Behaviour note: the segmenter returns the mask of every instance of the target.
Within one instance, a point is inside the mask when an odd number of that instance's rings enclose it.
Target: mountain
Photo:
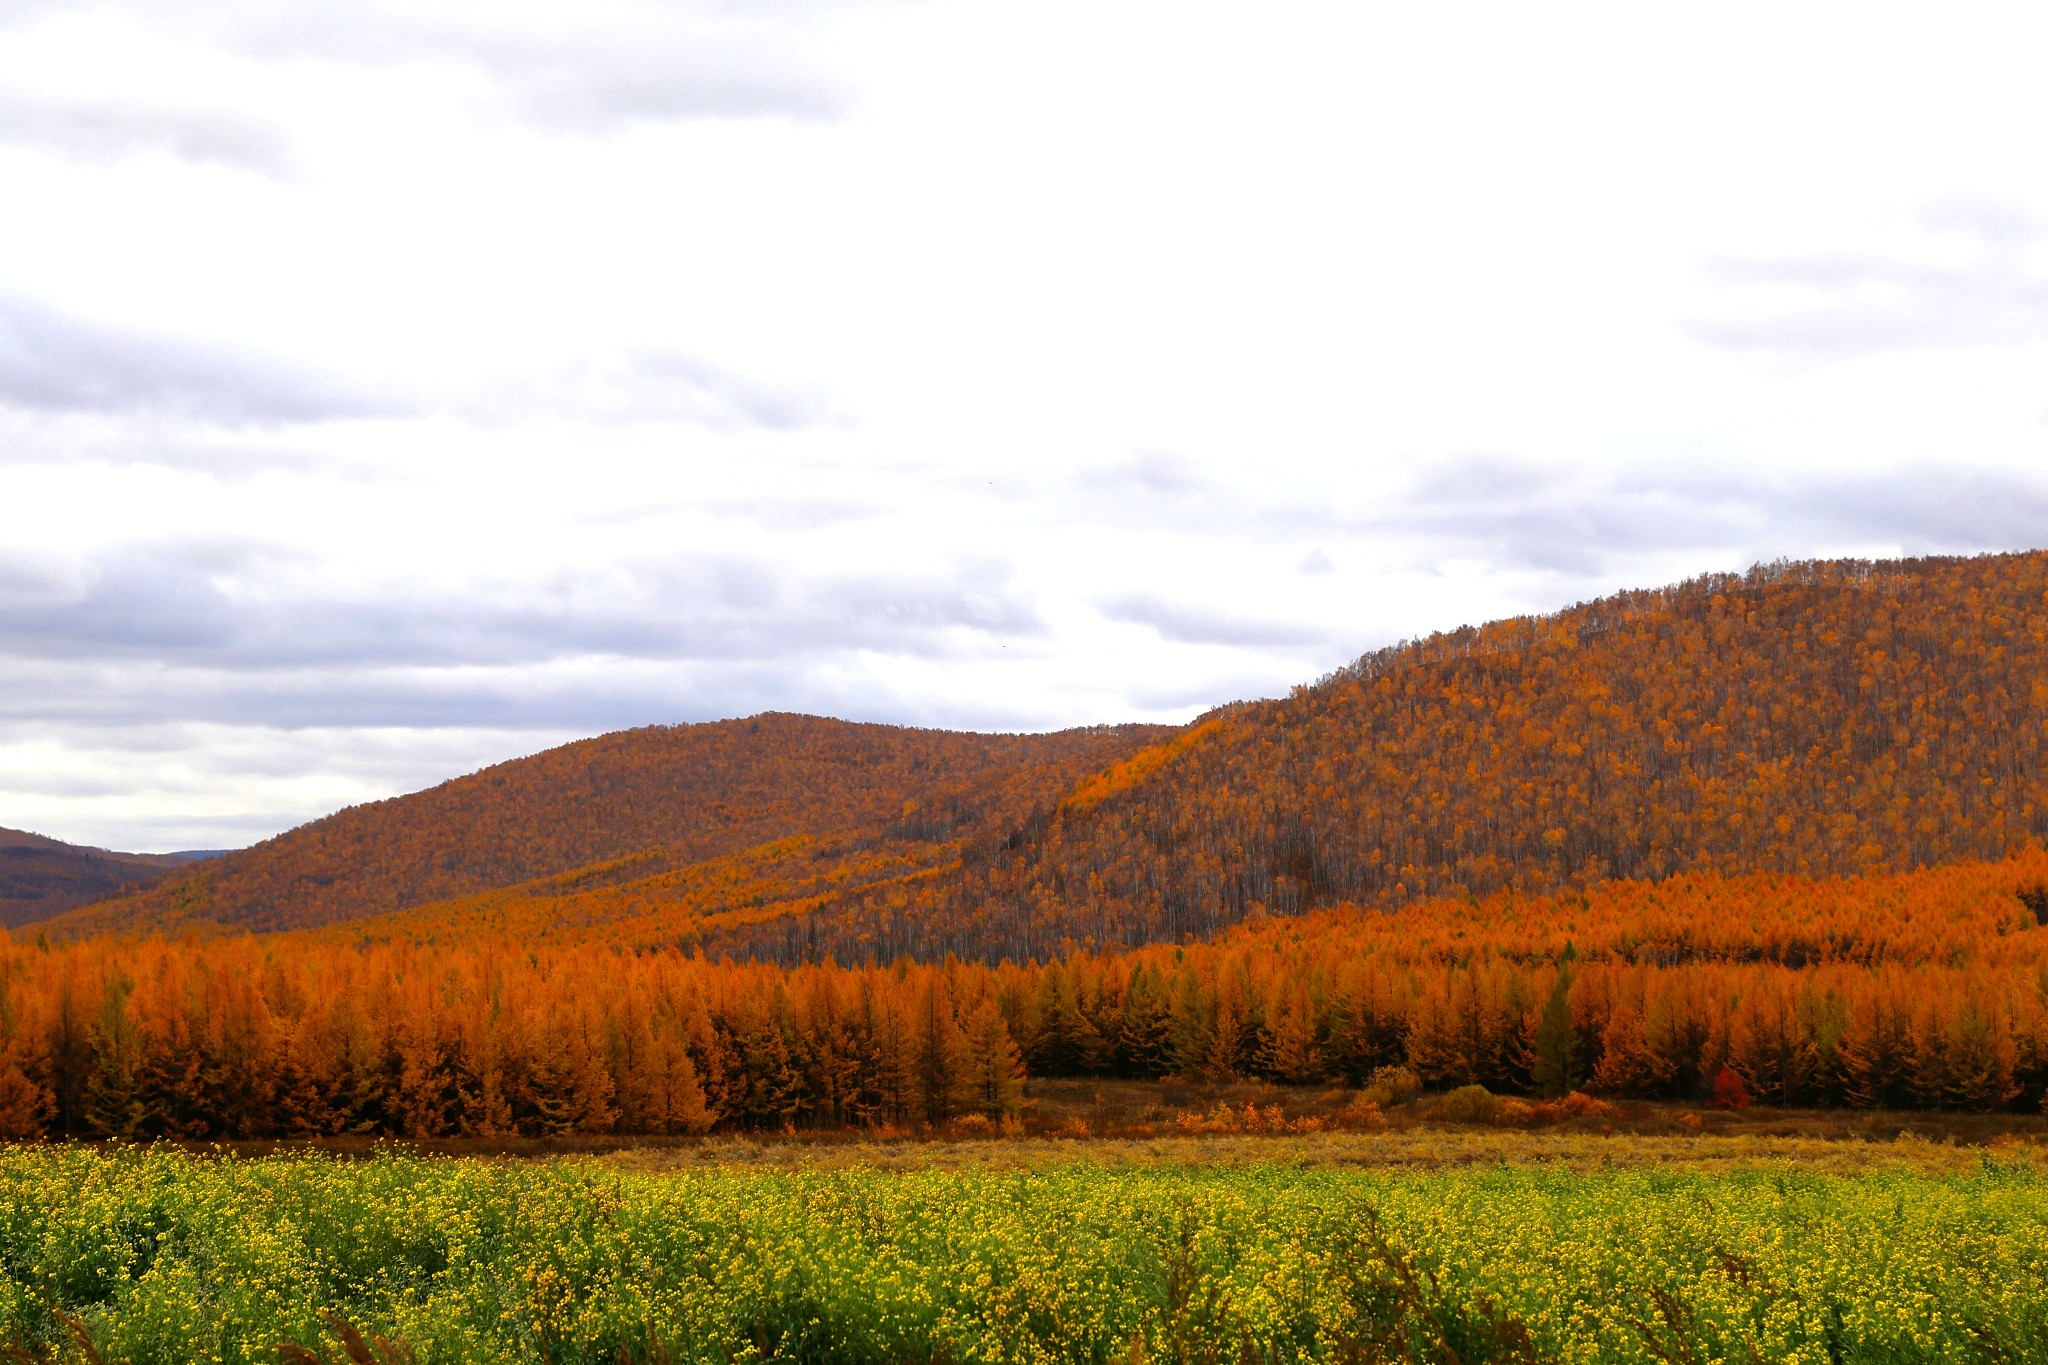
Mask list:
[[[488,768],[422,792],[345,810],[247,849],[214,858],[162,883],[63,917],[49,931],[69,935],[109,930],[207,924],[267,931],[306,928],[362,918],[571,872],[585,885],[618,879],[617,867],[692,866],[794,836],[841,835],[867,845],[889,840],[942,841],[958,828],[1040,800],[1168,732],[1159,726],[1096,727],[1043,735],[987,735],[864,724],[768,713],[751,719],[615,732]]]
[[[438,940],[480,934],[702,949],[763,958],[1054,957],[1068,944],[1106,948],[1203,937],[1233,923],[1328,906],[1547,893],[1687,872],[1851,875],[2000,857],[2048,834],[2048,554],[1776,564],[1433,636],[1370,654],[1283,699],[1228,706],[1180,730],[1132,727],[1033,737],[954,735],[781,716],[607,736],[339,816],[53,924],[52,933],[204,921],[262,929],[322,925],[355,939]]]
[[[1019,826],[976,830],[917,877],[833,879],[833,851],[768,848],[693,871],[618,869],[602,884],[563,879],[434,908],[364,931],[429,937],[487,924],[637,945],[676,943],[781,960],[878,956],[1052,957],[1068,944],[1107,948],[1200,938],[1236,922],[1339,904],[1388,906],[1501,892],[1528,895],[1692,871],[1847,875],[1998,857],[2048,836],[2048,554],[1963,559],[1777,564],[1431,637],[1371,654],[1284,699],[1229,707],[1083,778]]]
[[[1390,906],[1428,897],[1583,887],[1611,878],[1657,880],[1685,870],[1848,874],[1999,856],[2048,835],[2048,555],[1780,564],[1597,600],[1553,614],[1449,632],[1370,654],[1285,699],[1232,708],[1077,791],[1029,843],[992,848],[918,903],[835,907],[831,932],[805,935],[828,951],[866,935],[884,953],[909,944],[898,929],[973,916],[982,949],[1015,942],[1120,945],[1201,936],[1243,919],[1345,902]],[[786,937],[750,929],[719,946],[786,952]]]
[[[48,917],[164,875],[197,855],[187,854],[131,854],[73,845],[28,832],[0,828],[0,927],[12,927]]]

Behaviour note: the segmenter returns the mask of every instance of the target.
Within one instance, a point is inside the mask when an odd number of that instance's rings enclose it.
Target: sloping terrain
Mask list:
[[[159,877],[193,859],[191,854],[128,854],[69,844],[28,832],[0,828],[0,927],[11,927],[49,917]]]
[[[983,956],[1194,938],[1247,918],[1340,903],[1394,905],[1428,897],[1582,887],[1611,878],[1657,880],[1685,870],[1841,874],[1998,857],[2048,833],[2048,554],[1778,565],[1605,599],[1554,614],[1456,631],[1372,654],[1283,700],[1234,707],[1087,783],[1024,840],[979,845],[951,877],[859,895],[812,911],[817,927],[740,926],[712,941],[722,950],[783,955],[797,942],[828,952],[920,953],[933,944]]]
[[[339,924],[365,938],[448,939],[474,934],[680,946],[776,959],[1051,958],[1071,945],[1104,948],[1199,938],[1240,921],[1341,903],[1388,906],[1437,897],[1525,895],[1694,871],[1841,875],[1998,857],[2048,836],[2048,555],[1767,566],[1432,637],[1372,654],[1285,699],[1227,707],[1182,730],[1131,727],[1025,738],[906,731],[787,716],[605,736],[319,823],[186,877],[66,918],[64,930],[201,920],[263,929]]]
[[[1059,784],[1124,756],[1166,731],[1155,727],[1098,727],[1044,735],[991,735],[914,729],[772,714],[745,720],[618,732],[507,762],[418,793],[349,809],[143,890],[67,916],[49,931],[71,935],[116,929],[210,924],[270,931],[347,921],[635,858],[682,866],[722,858],[771,841],[849,831],[933,839],[979,817],[1017,775],[1048,767]]]
[[[477,932],[639,946],[678,945],[770,958],[1055,957],[1068,945],[1109,947],[1200,938],[1234,922],[1335,904],[1389,905],[1500,892],[1528,895],[1628,878],[1653,882],[1683,871],[1853,874],[2000,856],[2048,834],[2048,608],[2048,557],[2032,554],[1961,560],[1785,565],[1611,598],[1548,616],[1459,631],[1373,654],[1284,700],[1233,706],[1057,785],[1046,767],[1030,787],[932,835],[903,830],[764,841],[705,862],[673,850],[438,905],[359,927],[371,937],[443,938]]]
[[[1606,599],[1543,618],[1506,621],[1376,653],[1285,700],[1233,710],[1172,758],[1064,816],[1032,845],[992,856],[964,902],[1012,904],[1026,921],[1052,921],[1076,938],[1120,942],[1199,934],[1248,916],[1343,901],[1388,902],[1508,888],[1531,891],[1694,870],[1841,873],[1998,856],[2048,832],[2048,556],[2030,554],[1959,560],[1787,565]]]

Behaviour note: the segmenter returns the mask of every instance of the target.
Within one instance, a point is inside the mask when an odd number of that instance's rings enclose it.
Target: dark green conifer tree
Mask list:
[[[92,1132],[104,1137],[131,1138],[138,1134],[144,1115],[137,1077],[144,1044],[138,1027],[126,1007],[133,983],[118,975],[107,985],[99,1015],[91,1034],[91,1064],[85,1087],[85,1118]]]
[[[1556,982],[1540,1016],[1534,1042],[1531,1077],[1536,1092],[1547,1098],[1559,1097],[1574,1091],[1585,1079],[1582,1049],[1572,1021],[1569,996],[1572,979],[1569,966],[1560,970]]]

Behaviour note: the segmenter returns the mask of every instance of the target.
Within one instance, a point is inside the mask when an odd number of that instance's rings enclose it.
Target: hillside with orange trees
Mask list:
[[[647,1134],[864,1125],[918,1126],[1017,1113],[1024,1076],[1230,1078],[1360,1087],[1392,1104],[1415,1090],[1476,1085],[1539,1099],[1580,1088],[1605,1096],[1876,1108],[2040,1109],[2048,1092],[2048,852],[2033,848],[2002,860],[1843,878],[1705,872],[1533,897],[1513,893],[1416,903],[1395,911],[1340,909],[1243,924],[1209,942],[1067,956],[1044,965],[961,963],[791,967],[597,943],[558,945],[477,932],[454,942],[341,943],[331,932],[172,938],[111,936],[27,947],[0,936],[0,1136],[118,1136]]]
[[[324,821],[146,893],[65,917],[51,932],[198,922],[273,928],[343,923],[368,940],[450,941],[476,933],[641,946],[678,945],[781,961],[944,956],[1046,960],[1074,945],[1099,949],[1200,938],[1242,920],[1348,903],[1384,906],[1509,890],[1526,894],[1697,871],[1839,875],[2002,856],[2048,832],[2048,554],[1772,565],[1432,637],[1369,655],[1284,699],[1228,706],[1181,730],[1125,728],[1030,738],[947,735],[784,717],[604,737]]]
[[[2048,554],[1778,565],[1608,598],[1554,614],[1443,634],[1369,655],[1283,700],[1231,707],[1169,744],[1165,762],[1138,756],[1080,788],[1021,841],[976,846],[958,873],[929,883],[880,887],[807,912],[820,926],[737,925],[705,940],[731,952],[783,955],[797,942],[848,956],[925,952],[937,928],[965,924],[944,946],[983,955],[1076,943],[1110,946],[1199,937],[1240,920],[1346,902],[1395,905],[1431,897],[1591,886],[1607,879],[1657,880],[1687,871],[1843,874],[1996,857],[2048,834]]]
[[[494,766],[419,793],[348,809],[142,890],[63,917],[48,932],[71,935],[137,927],[216,925],[273,931],[349,920],[571,871],[584,886],[651,864],[685,867],[795,835],[858,831],[863,838],[945,842],[959,829],[1002,820],[1053,800],[1073,782],[1169,732],[1155,726],[1096,727],[1043,735],[989,735],[862,724],[770,713],[745,720],[617,732]]]
[[[1088,774],[1022,820],[962,830],[960,839],[813,837],[769,841],[708,863],[649,858],[491,891],[358,926],[369,937],[459,935],[485,926],[564,941],[687,945],[784,961],[938,956],[1050,958],[1069,944],[1109,947],[1197,938],[1241,920],[1345,902],[1392,906],[1430,897],[1590,886],[1608,879],[1656,880],[1687,870],[1840,874],[1996,856],[2048,833],[2048,556],[2018,555],[1975,559],[1781,566],[1612,598],[1556,614],[1445,635],[1369,656],[1284,700],[1233,706]]]

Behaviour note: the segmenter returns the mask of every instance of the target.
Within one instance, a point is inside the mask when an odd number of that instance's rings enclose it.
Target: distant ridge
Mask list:
[[[198,855],[182,854],[155,855],[122,853],[70,844],[26,831],[0,829],[0,927],[12,927],[46,918],[164,875]]]

